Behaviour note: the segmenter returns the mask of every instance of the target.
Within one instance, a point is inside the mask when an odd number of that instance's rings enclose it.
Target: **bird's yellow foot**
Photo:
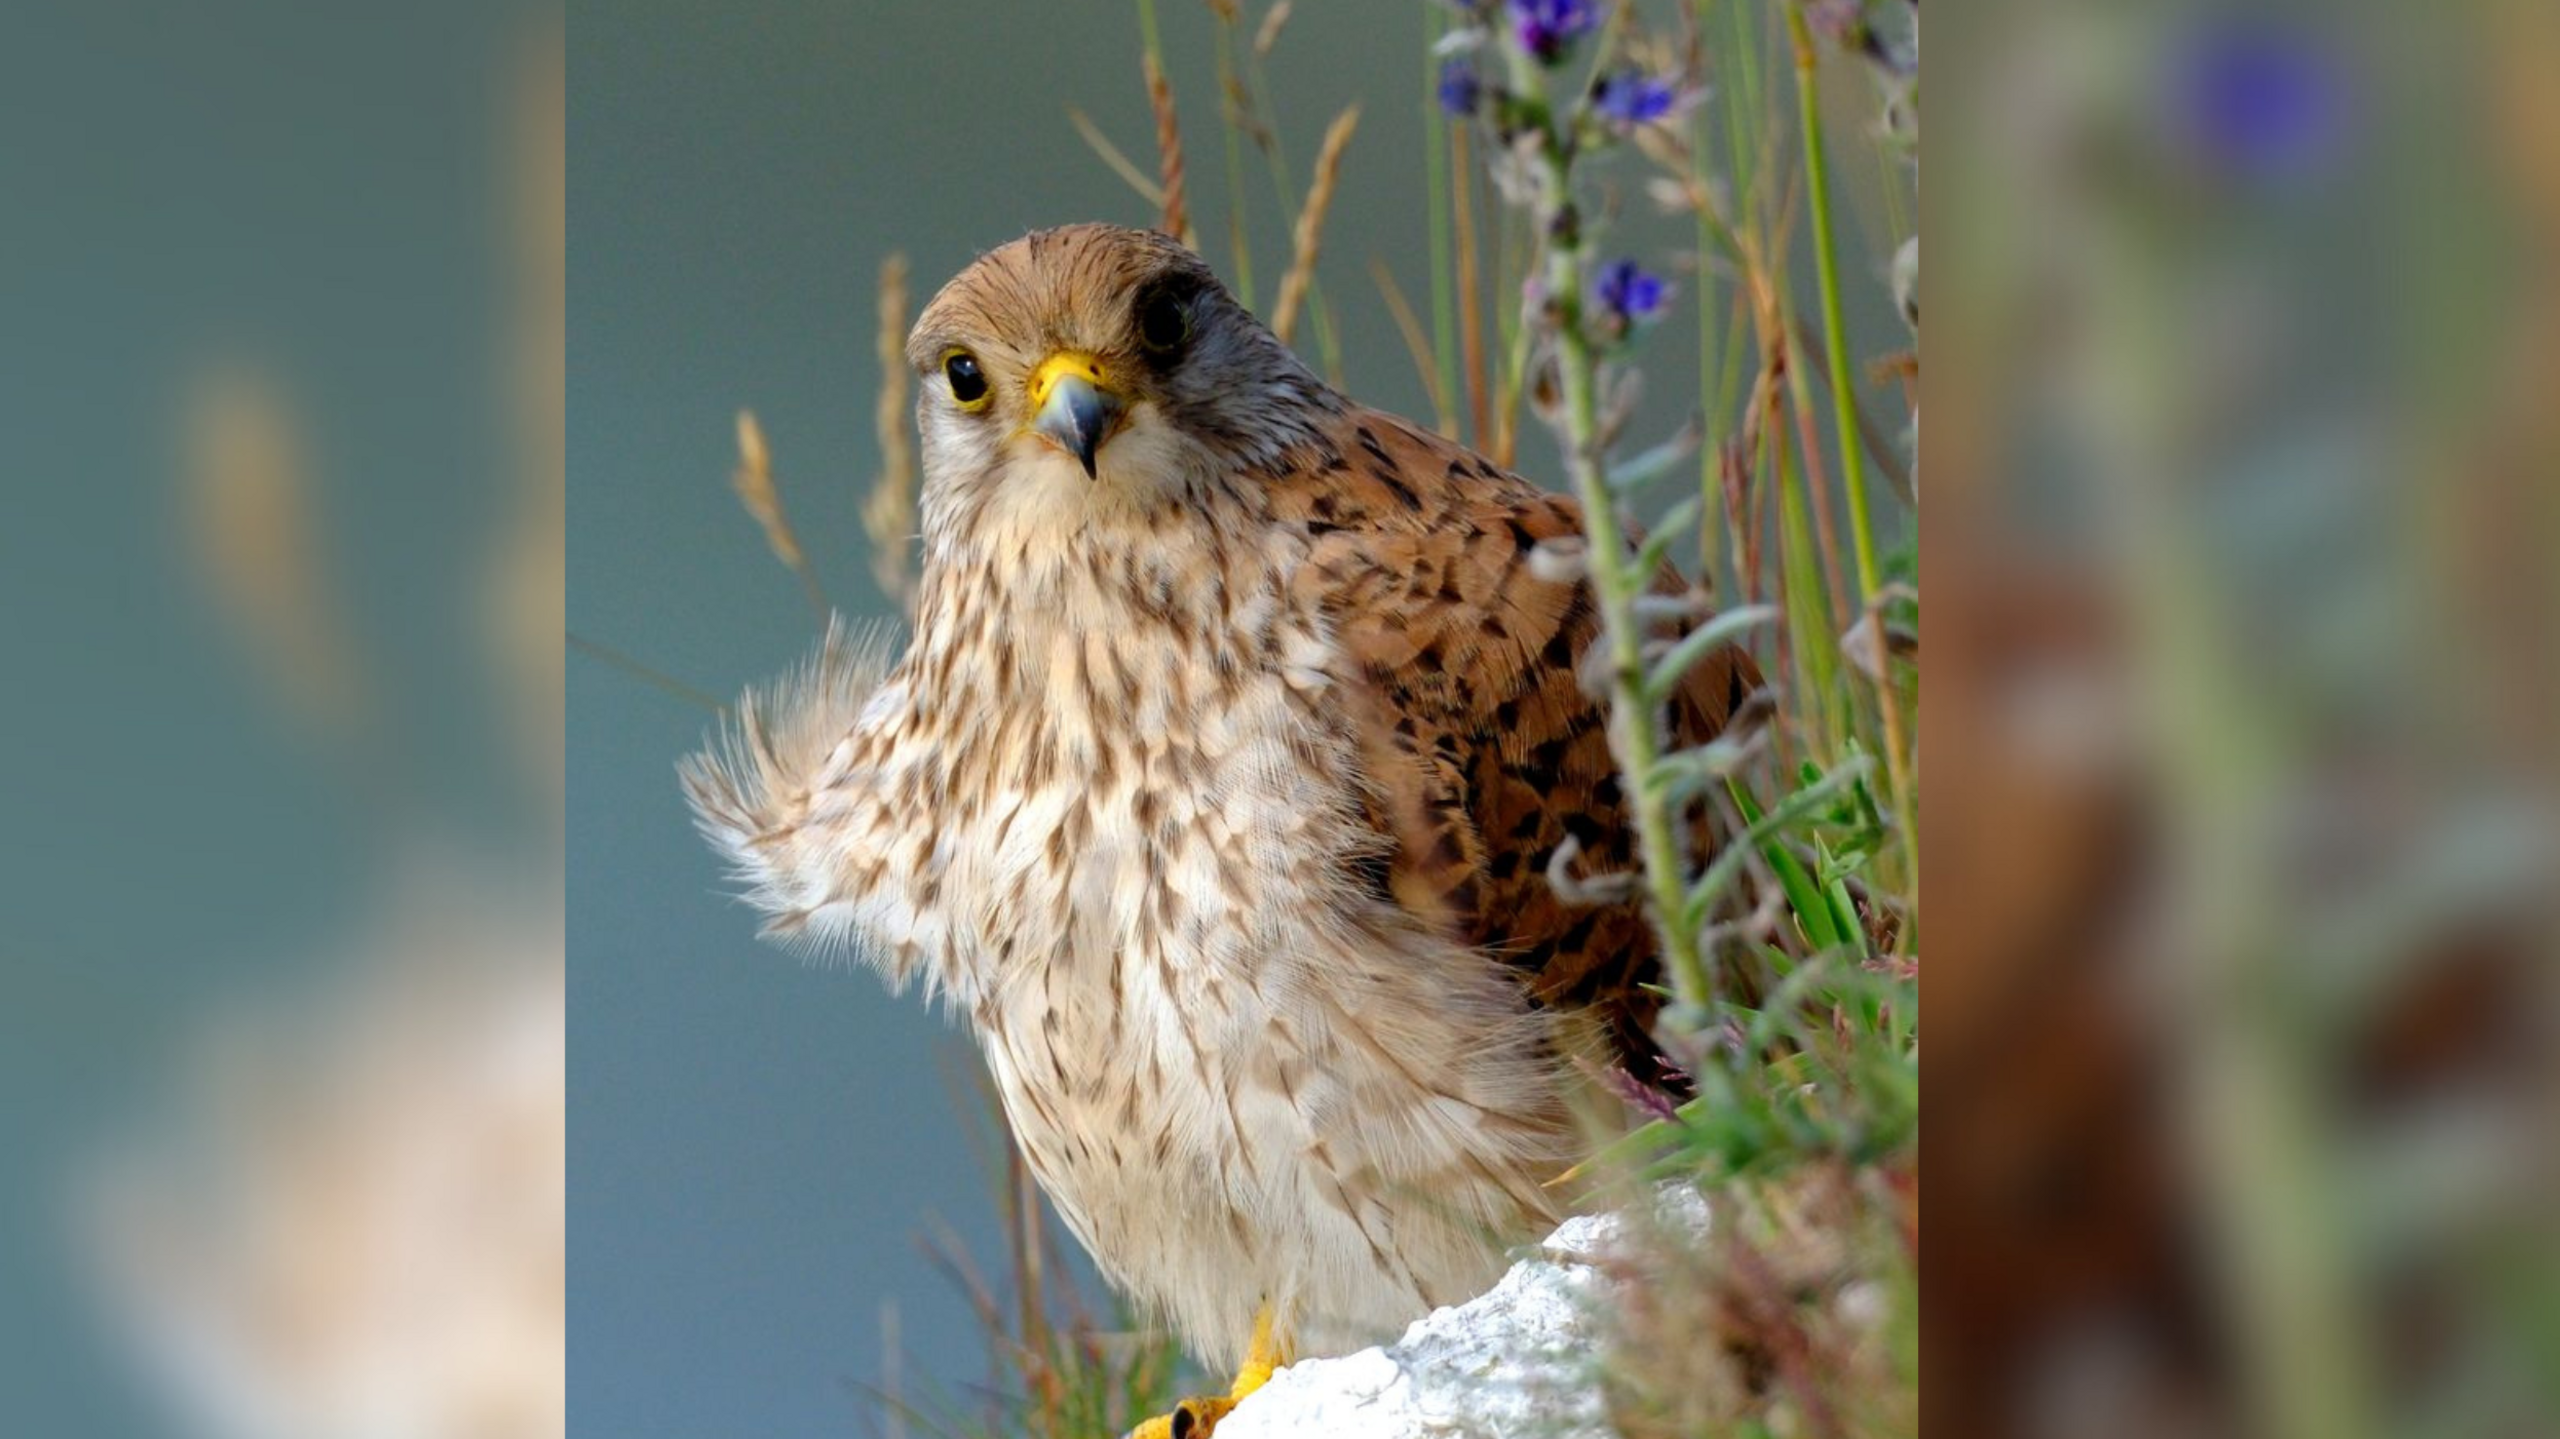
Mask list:
[[[1209,1439],[1218,1423],[1242,1400],[1263,1386],[1287,1361],[1273,1335],[1272,1313],[1267,1304],[1257,1317],[1248,1353],[1227,1395],[1197,1396],[1180,1401],[1169,1414],[1151,1418],[1130,1431],[1126,1439]]]
[[[1236,1398],[1221,1396],[1199,1396],[1181,1401],[1170,1414],[1151,1418],[1131,1431],[1127,1439],[1200,1439],[1213,1433],[1216,1425],[1236,1405]]]

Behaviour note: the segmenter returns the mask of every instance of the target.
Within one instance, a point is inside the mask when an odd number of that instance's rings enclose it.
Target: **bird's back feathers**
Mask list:
[[[1275,518],[1304,524],[1316,538],[1301,583],[1317,587],[1367,685],[1354,706],[1373,786],[1371,817],[1395,843],[1383,880],[1399,903],[1518,965],[1541,1003],[1594,1010],[1605,1021],[1621,1060],[1642,1079],[1661,1079],[1647,1032],[1656,1009],[1657,943],[1636,903],[1569,904],[1549,881],[1548,860],[1568,838],[1579,846],[1576,876],[1631,871],[1628,815],[1606,735],[1605,707],[1581,679],[1600,624],[1587,585],[1540,574],[1530,555],[1539,543],[1581,535],[1580,509],[1454,443],[1379,412],[1354,409],[1274,481]],[[1673,699],[1669,719],[1675,744],[1711,740],[1761,679],[1747,654],[1728,646],[1694,667]],[[1666,572],[1656,588],[1676,593],[1678,578]]]

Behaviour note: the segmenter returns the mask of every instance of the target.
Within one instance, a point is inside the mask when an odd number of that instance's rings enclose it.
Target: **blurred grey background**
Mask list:
[[[97,1436],[183,1432],[173,1406],[142,1382],[123,1314],[99,1295],[86,1182],[103,1149],[195,1087],[208,1021],[327,981],[391,888],[398,858],[428,846],[469,867],[542,875],[555,826],[548,792],[530,798],[506,704],[491,679],[479,585],[517,495],[507,355],[511,231],[503,196],[525,43],[538,26],[522,4],[288,4],[14,7],[0,47],[0,420],[9,509],[0,530],[0,1071],[0,1380],[10,1433]],[[358,741],[305,724],[209,586],[188,502],[187,413],[210,375],[255,373],[285,407],[308,461],[312,546],[377,720]]]
[[[757,411],[784,501],[834,606],[859,617],[889,612],[871,579],[858,505],[875,472],[875,279],[884,255],[906,253],[917,307],[979,252],[1036,227],[1096,218],[1145,225],[1154,212],[1091,152],[1066,115],[1078,106],[1146,170],[1155,167],[1136,8],[1128,3],[999,6],[641,3],[584,8],[570,30],[570,631],[722,700],[798,660],[819,632],[809,603],[730,492],[736,409]],[[810,964],[762,944],[690,825],[672,771],[712,724],[711,712],[573,648],[569,673],[572,1194],[571,1424],[591,1436],[865,1433],[872,1406],[849,1385],[879,1382],[883,1300],[901,1313],[908,1393],[981,1381],[987,1351],[959,1296],[920,1256],[915,1238],[936,1215],[1000,1270],[993,1191],[964,1131],[980,1117],[975,1054],[959,1030],[850,963]],[[1364,107],[1325,238],[1321,280],[1341,326],[1345,386],[1366,401],[1429,420],[1426,393],[1367,272],[1380,257],[1428,318],[1424,134],[1426,6],[1335,2],[1297,5],[1266,66],[1298,192],[1325,126],[1346,103]],[[1203,249],[1231,280],[1212,15],[1194,0],[1159,4]],[[1644,361],[1654,395],[1630,442],[1640,447],[1676,428],[1695,389],[1696,329],[1687,282]],[[1265,299],[1285,263],[1289,219],[1259,158],[1246,151],[1255,274]],[[1690,225],[1631,212],[1616,239],[1659,268]],[[1554,482],[1553,443],[1527,434],[1521,468]],[[1892,324],[1880,282],[1862,302],[1860,323]]]

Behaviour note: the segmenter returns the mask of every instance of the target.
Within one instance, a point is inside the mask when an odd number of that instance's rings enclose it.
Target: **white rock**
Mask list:
[[[1413,1324],[1395,1344],[1333,1358],[1302,1361],[1278,1373],[1218,1426],[1219,1439],[1513,1439],[1608,1439],[1612,1434],[1596,1377],[1596,1319],[1610,1303],[1611,1281],[1599,1264],[1623,1244],[1626,1224],[1619,1214],[1571,1218],[1482,1297],[1436,1311]],[[1709,1223],[1705,1200],[1687,1187],[1668,1187],[1661,1192],[1660,1222],[1695,1234]]]

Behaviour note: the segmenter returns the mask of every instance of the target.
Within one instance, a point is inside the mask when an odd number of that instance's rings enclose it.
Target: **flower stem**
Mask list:
[[[1588,243],[1571,194],[1570,115],[1559,115],[1551,99],[1546,73],[1532,58],[1513,50],[1509,61],[1514,90],[1537,116],[1545,182],[1538,206],[1538,233],[1544,250],[1543,297],[1553,333],[1563,406],[1567,466],[1581,507],[1588,544],[1588,572],[1602,618],[1602,642],[1609,645],[1610,739],[1626,788],[1647,896],[1673,989],[1683,1007],[1702,1011],[1714,998],[1697,933],[1684,922],[1687,865],[1683,839],[1656,771],[1665,747],[1660,708],[1644,698],[1646,664],[1635,602],[1650,586],[1638,572],[1607,479],[1599,433],[1598,358],[1583,320]]]

